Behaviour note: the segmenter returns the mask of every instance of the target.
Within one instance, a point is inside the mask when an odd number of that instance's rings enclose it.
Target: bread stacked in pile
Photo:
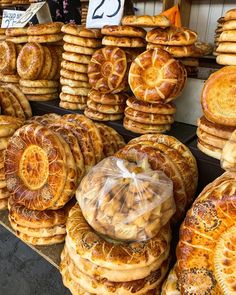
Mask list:
[[[94,294],[160,294],[161,285],[168,269],[169,262],[170,236],[169,221],[174,212],[175,207],[170,193],[167,175],[173,182],[174,194],[177,211],[173,220],[178,220],[183,214],[186,204],[192,201],[197,182],[197,169],[195,160],[190,151],[186,147],[173,137],[162,135],[146,135],[133,140],[113,157],[108,158],[93,168],[89,174],[83,179],[76,193],[78,203],[70,210],[67,226],[67,235],[60,268],[65,286],[74,294],[80,290],[85,293]],[[166,198],[162,195],[163,199],[157,206],[153,207],[149,211],[145,205],[147,201],[151,204],[155,193],[155,187],[150,179],[157,181],[160,195],[162,185],[166,190]],[[133,172],[133,177],[137,178],[135,184],[128,174]],[[151,178],[146,177],[142,178],[142,173],[148,173]],[[136,210],[141,207],[143,211],[137,214]],[[147,161],[143,159],[145,154]],[[182,181],[186,183],[185,188]],[[165,176],[161,171],[165,172]]]
[[[30,101],[47,101],[58,98],[59,82],[58,84],[61,57],[62,53],[62,47],[59,42],[62,40],[61,28],[63,24],[58,22],[53,23],[43,24],[31,26],[27,28],[28,40],[29,42],[25,44],[21,50],[17,59],[17,71],[20,77],[19,83],[22,91]]]
[[[17,130],[9,140],[5,155],[5,171],[7,188],[11,194],[11,199],[9,203],[9,219],[12,226],[18,236],[23,240],[28,243],[36,245],[47,245],[59,243],[65,240],[65,224],[68,211],[71,205],[69,202],[74,195],[75,191],[83,176],[98,162],[104,157],[113,154],[124,145],[123,139],[111,128],[101,125],[97,126],[90,120],[82,115],[66,115],[62,117],[55,114],[48,114],[46,115],[33,117],[27,121],[25,125]]]
[[[92,87],[84,114],[91,119],[99,121],[114,121],[123,118],[123,116],[125,105],[125,101],[127,97],[126,91],[128,90],[128,79],[127,79],[129,67],[126,54],[124,50],[118,47],[112,46],[106,46],[94,52],[88,67],[88,72],[89,82]]]
[[[187,28],[171,26],[167,28],[157,28],[152,30],[147,33],[146,39],[148,43],[147,45],[147,49],[160,48],[167,51],[169,53],[175,58],[178,58],[185,65],[188,75],[192,75],[197,73],[198,69],[199,62],[197,57],[202,55],[202,52],[195,45],[197,38],[197,33]]]
[[[16,44],[24,44],[28,42],[27,27],[23,28],[10,28],[6,29],[5,33],[6,35],[6,41],[10,41]]]
[[[1,41],[0,44],[0,58],[1,56],[0,63],[0,80],[1,84],[4,83],[10,83],[19,84],[19,76],[17,72],[17,59],[20,51],[22,47],[22,45],[13,43],[12,41]]]
[[[215,46],[213,54],[216,55],[218,55],[218,52],[217,54],[216,49],[219,45],[219,39],[220,35],[223,31],[224,17],[220,17],[217,21],[217,26],[215,30],[214,40],[214,44]]]
[[[235,175],[236,162],[234,161],[229,171],[226,172],[207,186],[196,199],[191,209],[189,210],[180,230],[180,239],[176,250],[177,258],[177,263],[169,275],[161,290],[163,295],[174,294],[178,295],[183,294],[235,294],[235,256],[236,252],[235,241],[235,214],[236,174]],[[233,156],[236,144],[231,142],[231,148],[225,152],[229,153],[227,157]]]
[[[217,159],[221,159],[222,150],[226,142],[230,137],[231,134],[236,127],[236,113],[235,96],[232,89],[236,76],[236,66],[227,66],[212,74],[205,83],[202,93],[201,100],[204,115],[205,116],[198,120],[198,127],[197,131],[198,139],[198,148],[206,154]]]
[[[16,130],[23,125],[23,120],[13,117],[4,115],[0,115],[0,210],[4,210],[7,209],[8,202],[10,195],[10,194],[7,188],[4,164],[4,157],[6,148],[9,140]]]
[[[104,35],[102,40],[102,44],[106,46],[117,46],[121,48],[126,51],[131,62],[139,53],[140,53],[144,51],[146,46],[145,35],[146,37],[146,31],[142,28],[135,27],[128,25],[124,25],[124,24],[120,26],[104,26],[102,29],[102,34]]]
[[[222,26],[222,32],[221,32],[219,37],[218,38],[218,46],[216,49],[217,56],[216,60],[218,64],[225,65],[236,65],[236,9],[232,9],[232,10],[227,11],[225,15],[224,16],[224,22]]]
[[[81,5],[80,10],[81,20],[81,24],[85,26],[86,24],[87,15],[88,11],[89,0],[82,0],[80,1]]]
[[[156,294],[160,289],[161,284],[168,270],[171,233],[169,225],[169,220],[174,211],[174,205],[171,209],[172,199],[172,185],[168,191],[166,202],[147,213],[148,217],[145,222],[141,216],[127,224],[123,220],[129,218],[135,210],[135,199],[140,199],[138,189],[132,180],[128,181],[125,177],[115,174],[114,169],[119,170],[119,166],[115,166],[116,161],[122,162],[125,169],[135,169],[136,165],[112,157],[106,159],[91,171],[83,180],[76,195],[78,203],[71,209],[67,224],[67,234],[65,247],[62,253],[60,268],[64,284],[69,288],[72,294],[76,294],[77,290],[91,294]],[[147,181],[141,181],[148,191],[154,193],[152,185]],[[157,174],[168,187],[170,181],[166,176]],[[154,178],[155,172],[151,173],[150,168],[139,168],[139,173],[145,173],[146,169]],[[147,232],[152,237],[140,240],[137,234],[142,232],[146,238]],[[100,190],[99,183],[104,184],[104,177],[109,188]],[[154,236],[151,230],[155,223],[158,228]],[[90,206],[83,197],[83,195],[91,198]],[[141,202],[144,206],[147,201],[143,197]],[[101,202],[100,206],[96,206],[95,201]],[[120,201],[122,207],[114,204]],[[159,210],[160,215],[159,217],[154,214]],[[146,222],[150,226],[145,229]],[[148,201],[152,202],[152,195]],[[151,219],[152,212],[155,219]],[[163,216],[162,222],[158,219]],[[105,201],[110,197],[110,202]],[[125,225],[123,230],[121,224]],[[93,189],[90,188],[93,182]],[[107,238],[104,238],[104,231]],[[116,178],[120,179],[119,183]]]
[[[88,81],[88,65],[91,59],[92,54],[96,51],[96,49],[101,47],[101,31],[98,29],[88,29],[83,26],[72,24],[67,24],[62,27],[62,30],[65,34],[64,38],[63,38],[65,42],[64,47],[64,51],[62,57],[63,59],[61,65],[60,78],[60,82],[62,86],[60,97],[60,107],[67,109],[74,110],[83,110],[86,108],[86,104],[89,91],[91,87]]]

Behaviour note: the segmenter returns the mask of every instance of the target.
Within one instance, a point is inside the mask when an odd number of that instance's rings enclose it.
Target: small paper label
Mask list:
[[[89,6],[86,23],[86,27],[89,28],[101,28],[105,25],[118,25],[120,24],[124,9],[124,4],[125,0],[90,0],[89,2]]]
[[[22,16],[25,12],[26,11],[12,10],[3,10],[3,11],[2,19],[1,28],[5,28],[18,27],[17,23],[18,21]]]
[[[40,3],[35,3],[31,4],[27,10],[26,10],[22,16],[18,21],[17,23],[18,27],[24,27],[33,17],[45,4],[47,2],[38,2]]]

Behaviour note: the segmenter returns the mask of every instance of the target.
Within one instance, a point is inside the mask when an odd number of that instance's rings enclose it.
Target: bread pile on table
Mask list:
[[[165,284],[163,285],[162,294],[174,294],[178,295],[183,294],[235,294],[235,255],[236,251],[235,242],[235,205],[236,183],[236,173],[228,171],[223,174],[211,183],[207,185],[195,201],[191,209],[189,210],[180,230],[180,237],[176,252],[177,256],[177,264],[171,272]]]
[[[168,270],[171,234],[169,220],[174,211],[175,207],[173,202],[172,187],[171,181],[164,175],[146,168],[142,169],[141,167],[116,158],[111,157],[104,160],[89,173],[83,180],[77,194],[78,203],[71,209],[67,223],[67,234],[65,247],[62,253],[60,269],[64,284],[74,295],[79,290],[93,294],[155,294],[160,291],[161,284]],[[143,190],[150,189],[151,194],[160,193],[160,206],[156,206],[153,210],[146,208],[148,200],[135,193],[135,188],[138,189],[133,180],[125,177],[121,172],[118,176],[113,168],[120,170],[136,169],[137,181],[144,184]],[[132,220],[139,212],[138,208],[132,207],[134,200],[139,201],[136,205],[147,211],[149,218],[145,219],[143,215],[134,219],[128,226],[123,218]],[[91,228],[86,219],[92,210],[95,218]],[[83,203],[83,194],[90,195],[92,204]],[[142,173],[150,176],[151,183],[142,179]],[[97,187],[99,176],[104,187],[102,191]],[[154,190],[155,184],[160,184],[160,191]],[[108,216],[113,223],[111,224],[106,223]],[[106,173],[110,173],[108,179],[103,179]],[[100,207],[95,204],[96,200],[102,203]],[[113,226],[120,229],[116,232],[112,230]],[[150,230],[156,226],[155,233]],[[149,228],[145,228],[148,219]],[[126,210],[125,216],[120,212]],[[140,236],[133,238],[138,232]],[[119,162],[125,167],[119,167]],[[165,218],[159,219],[166,213]],[[123,232],[120,224],[124,225]],[[149,202],[153,202],[150,195]],[[123,203],[122,208],[117,205]],[[150,239],[146,238],[150,233]],[[79,204],[83,205],[81,210]],[[102,235],[105,231],[106,237]],[[125,194],[126,199],[122,199]],[[122,233],[123,239],[120,239]],[[116,240],[112,240],[115,236]]]
[[[105,127],[101,123],[98,127],[90,120],[82,115],[70,115],[60,116],[56,114],[45,114],[47,115],[33,117],[26,121],[24,126],[20,128],[9,138],[7,148],[5,154],[5,162],[6,184],[8,189],[11,194],[11,199],[9,203],[9,216],[10,222],[17,235],[26,242],[36,245],[48,245],[63,242],[65,237],[65,225],[67,213],[71,205],[70,201],[74,195],[75,191],[83,176],[97,163],[106,156],[113,154],[120,148],[124,146],[124,142],[121,136],[116,133],[112,128]]]
[[[24,121],[24,120],[29,118],[32,116],[32,112],[31,107],[27,99],[21,90],[15,84],[11,84],[10,83],[2,85],[1,84],[0,91],[0,102],[1,112],[2,114],[14,117],[19,118]]]
[[[123,116],[125,105],[125,101],[127,97],[126,91],[128,90],[128,75],[129,65],[125,51],[119,47],[111,46],[105,46],[94,53],[88,67],[88,72],[89,82],[92,88],[91,92],[89,93],[89,97],[84,114],[91,119],[98,121],[114,121],[123,118]]]
[[[64,51],[62,57],[61,69],[60,74],[61,75],[60,80],[62,87],[60,95],[60,106],[63,108],[73,110],[84,110],[86,106],[87,99],[89,91],[91,87],[88,81],[88,65],[91,59],[92,54],[99,48],[101,47],[101,31],[98,29],[88,29],[83,26],[72,24],[67,24],[62,27],[62,32],[66,34],[63,39],[65,42],[64,47]]]
[[[23,27],[25,28],[7,28],[5,32],[6,37],[6,41],[10,41],[17,44],[24,44],[28,42],[27,27]]]
[[[19,84],[22,91],[27,97],[28,100],[33,101],[47,101],[58,98],[59,82],[58,84],[61,57],[62,53],[62,46],[57,42],[62,40],[61,28],[63,24],[58,22],[53,23],[41,24],[31,26],[27,28],[28,40],[29,42],[24,45],[17,58],[17,71],[20,78]]]
[[[222,25],[222,31],[219,36],[217,40],[218,40],[218,46],[216,49],[217,58],[216,59],[217,63],[223,65],[236,65],[236,9],[232,9],[228,11],[227,11],[224,16],[224,21]]]
[[[147,33],[146,40],[148,42],[147,49],[161,48],[161,49],[165,50],[169,53],[175,58],[179,59],[184,64],[188,74],[190,76],[197,74],[199,63],[198,57],[203,55],[203,51],[195,45],[198,36],[197,33],[187,28],[171,26],[167,28],[157,28],[153,29]]]
[[[16,130],[22,126],[24,122],[21,119],[9,116],[4,115],[0,115],[0,210],[4,210],[7,209],[8,202],[10,195],[10,194],[7,188],[6,181],[4,162],[5,151],[9,140]]]
[[[236,113],[235,96],[232,89],[236,75],[236,66],[226,66],[211,75],[205,83],[201,97],[201,102],[204,115],[198,122],[198,127],[197,131],[198,139],[198,148],[206,154],[217,159],[221,159],[222,150],[226,142],[230,137],[236,126]]]
[[[175,107],[171,102],[180,94],[184,87],[187,77],[186,71],[182,63],[176,60],[167,52],[159,48],[154,49],[150,49],[141,54],[132,62],[129,73],[129,84],[134,96],[131,101],[127,102],[127,106],[125,110],[125,116],[123,124],[125,128],[136,133],[162,133],[171,129],[171,125],[174,121],[174,115],[176,111]]]
[[[1,56],[0,65],[0,82],[3,83],[10,83],[19,84],[19,76],[17,72],[17,59],[20,51],[22,47],[22,45],[13,43],[12,41],[1,41],[0,44],[0,58]]]
[[[219,45],[219,39],[220,35],[223,31],[224,17],[220,17],[217,21],[217,26],[215,31],[214,40],[214,44],[215,46],[213,54],[217,56],[219,54],[216,51],[216,49]]]

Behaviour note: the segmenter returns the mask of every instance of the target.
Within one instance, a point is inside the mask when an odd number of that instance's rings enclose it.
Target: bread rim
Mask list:
[[[212,135],[206,132],[199,127],[197,129],[197,135],[200,140],[219,149],[223,149],[227,141],[227,139],[224,139],[214,135]]]
[[[202,130],[210,134],[227,140],[231,138],[230,137],[232,133],[235,129],[235,127],[225,126],[210,122],[205,116],[202,116],[202,117],[198,119],[198,127]]]
[[[79,256],[75,251],[73,247],[71,247],[70,243],[66,237],[65,245],[65,249],[66,247],[69,256],[76,266],[81,272],[85,273],[91,277],[96,277],[98,273],[100,277],[110,281],[117,282],[122,282],[127,281],[125,282],[142,279],[146,277],[156,270],[160,268],[161,264],[168,258],[170,254],[169,252],[169,248],[154,262],[152,264],[133,270],[134,269],[121,270],[117,270],[101,267],[95,264],[90,261]]]
[[[86,116],[91,119],[97,121],[114,121],[119,120],[123,118],[123,114],[107,114],[92,110],[91,108],[87,107],[86,108],[84,112],[85,116]]]
[[[79,204],[76,204],[70,211],[67,223],[67,237],[71,245],[80,256],[100,266],[118,270],[139,268],[151,264],[166,251],[170,238],[169,225],[164,226],[160,231],[157,236],[140,244],[135,248],[131,248],[132,244],[122,243],[123,244],[112,243],[105,240],[96,234],[88,224],[84,218],[80,209]],[[102,247],[107,250],[104,252],[97,251]],[[85,242],[87,246],[85,250],[83,245]],[[79,224],[84,225],[79,227],[74,227]],[[80,239],[81,235],[83,235],[84,239]],[[104,255],[106,253],[110,253],[108,256]],[[159,243],[162,239],[163,243]],[[97,241],[94,245],[93,241]],[[151,250],[155,248],[155,252]],[[90,233],[89,236],[85,233]],[[89,241],[86,239],[89,238]]]
[[[203,141],[198,139],[198,141],[197,145],[198,149],[207,155],[214,158],[219,160],[221,159],[222,151],[222,150],[218,148],[208,144],[208,143],[203,142]]]
[[[113,282],[98,278],[100,277],[93,278],[78,270],[66,251],[64,248],[65,257],[64,258],[67,262],[69,272],[73,280],[79,284],[86,290],[91,293],[98,292],[98,294],[107,294],[111,295],[114,294],[114,291],[119,294],[130,295],[136,293],[134,294],[142,295],[147,294],[149,291],[154,289],[161,284],[168,270],[168,261],[164,261],[160,268],[152,273],[147,277],[143,279],[133,281],[125,282]],[[110,291],[110,289],[111,288],[114,290]]]
[[[79,103],[64,101],[61,100],[59,103],[59,107],[69,110],[85,110],[87,106],[87,104],[85,103]]]

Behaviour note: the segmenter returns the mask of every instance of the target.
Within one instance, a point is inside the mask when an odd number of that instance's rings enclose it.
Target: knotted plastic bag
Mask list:
[[[154,237],[159,231],[170,219],[175,212],[175,204],[173,196],[173,185],[171,180],[161,171],[155,171],[151,169],[146,158],[141,162],[136,164],[114,157],[108,157],[92,168],[82,181],[76,193],[76,198],[80,205],[83,215],[92,228],[101,234],[113,239],[127,241],[142,241]]]

